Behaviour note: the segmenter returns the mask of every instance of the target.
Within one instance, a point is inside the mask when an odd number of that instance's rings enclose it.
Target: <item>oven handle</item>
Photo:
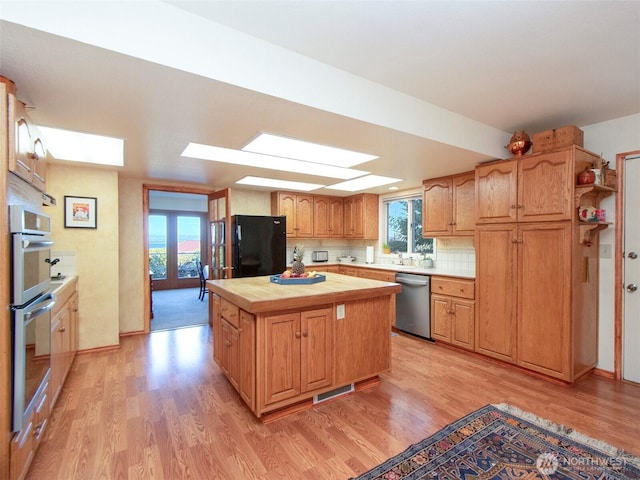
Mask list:
[[[48,247],[53,246],[54,242],[53,241],[45,240],[36,241],[30,240],[23,240],[22,243],[22,248],[26,249],[29,248],[35,248]]]
[[[52,309],[56,302],[54,294],[48,294],[47,297],[49,297],[49,301],[44,305],[31,311],[25,312],[24,315],[25,321],[28,321],[43,314],[48,311]],[[44,299],[42,302],[38,302],[39,304],[44,302]]]
[[[414,286],[428,286],[429,283],[428,280],[416,280],[400,279],[396,278],[395,281],[397,283]]]

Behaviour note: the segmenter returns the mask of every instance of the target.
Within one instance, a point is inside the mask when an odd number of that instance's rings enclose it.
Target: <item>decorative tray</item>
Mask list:
[[[313,277],[295,277],[283,278],[279,275],[270,275],[270,282],[284,285],[301,284],[312,284],[322,282],[326,280],[326,276],[322,274],[317,274]]]

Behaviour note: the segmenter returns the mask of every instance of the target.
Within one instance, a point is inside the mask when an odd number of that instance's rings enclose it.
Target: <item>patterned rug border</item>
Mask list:
[[[349,480],[370,480],[384,478],[416,479],[425,478],[417,469],[402,476],[385,476],[385,472],[389,472],[397,466],[423,451],[430,445],[435,445],[462,427],[471,425],[472,421],[492,413],[498,416],[507,415],[514,418],[533,431],[538,431],[556,438],[559,446],[564,441],[569,440],[582,448],[584,454],[595,457],[602,456],[629,465],[632,470],[638,470],[638,476],[634,474],[633,478],[640,478],[640,458],[600,440],[585,435],[570,428],[525,411],[506,403],[486,405],[467,414],[413,445],[368,471]],[[455,457],[454,448],[449,451],[445,449],[439,453],[439,457],[449,460]],[[627,478],[615,476],[611,478]],[[570,453],[577,453],[570,449]],[[432,459],[427,463],[431,463]]]
[[[640,457],[637,457],[623,450],[609,444],[601,440],[595,439],[563,425],[559,424],[525,411],[506,403],[490,405],[500,410],[527,421],[548,431],[565,437],[589,447],[593,448],[610,457],[621,457],[636,467],[640,469]]]

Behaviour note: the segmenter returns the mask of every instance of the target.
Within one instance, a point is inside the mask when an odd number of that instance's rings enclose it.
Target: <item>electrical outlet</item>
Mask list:
[[[336,306],[336,317],[338,320],[346,318],[345,317],[345,306],[344,304],[340,304]]]
[[[599,247],[599,254],[600,258],[612,258],[612,249],[610,244],[600,244]]]

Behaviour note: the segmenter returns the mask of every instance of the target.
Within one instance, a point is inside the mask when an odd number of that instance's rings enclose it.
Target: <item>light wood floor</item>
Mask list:
[[[119,351],[78,355],[29,473],[31,479],[222,479],[346,479],[369,469],[462,416],[489,403],[506,402],[640,455],[640,387],[591,376],[565,388],[472,356],[405,336],[393,336],[393,372],[383,376],[381,386],[337,399],[266,425],[259,423],[242,403],[212,360],[212,340],[209,328],[204,326],[123,338]]]

